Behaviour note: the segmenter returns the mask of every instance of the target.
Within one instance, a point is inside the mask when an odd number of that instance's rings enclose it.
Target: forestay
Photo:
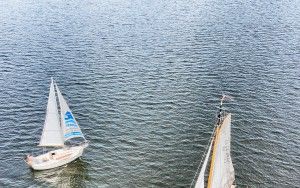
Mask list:
[[[60,106],[61,116],[61,124],[63,132],[63,137],[65,142],[66,141],[70,139],[75,138],[81,137],[81,138],[85,139],[78,124],[75,119],[71,111],[61,93],[57,85],[55,84],[58,97]]]
[[[211,188],[230,188],[233,183],[235,178],[234,174],[234,170],[230,154],[230,143],[231,137],[230,133],[231,127],[231,114],[228,114],[225,118],[221,125],[217,130],[216,135],[213,152],[209,178],[208,183],[208,187]]]
[[[49,146],[49,147],[62,146],[64,145],[64,142],[60,125],[58,111],[57,106],[57,102],[56,100],[54,87],[53,80],[51,80],[50,90],[48,100],[46,115],[45,121],[42,134],[39,145],[40,146],[44,147]]]
[[[208,161],[211,151],[213,140],[212,140],[210,144],[209,148],[204,161],[200,172],[197,180],[195,186],[195,188],[204,188],[204,184],[205,178],[204,178],[206,167],[207,169],[207,165]]]

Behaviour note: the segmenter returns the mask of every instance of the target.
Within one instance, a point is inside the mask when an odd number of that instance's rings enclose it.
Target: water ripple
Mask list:
[[[300,10],[297,1],[254,1],[240,2],[231,0],[219,1],[172,1],[84,1],[72,0],[55,2],[49,1],[32,2],[8,1],[2,2],[3,9],[0,21],[0,113],[1,120],[0,133],[0,187],[188,187],[191,182],[212,131],[215,120],[219,96],[224,93],[231,95],[235,99],[226,104],[226,110],[233,112],[232,139],[232,157],[235,169],[237,184],[241,187],[299,187],[300,168],[299,111],[300,100],[299,33]],[[41,151],[37,148],[44,121],[50,77],[54,77],[59,85],[90,144],[83,157],[63,167],[45,172],[35,172],[28,169],[22,159],[25,154]]]

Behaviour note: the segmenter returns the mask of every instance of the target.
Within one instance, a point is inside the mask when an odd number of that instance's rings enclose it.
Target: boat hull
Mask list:
[[[45,170],[55,168],[61,166],[62,166],[73,161],[81,156],[82,156],[83,151],[87,146],[85,143],[84,145],[76,146],[65,148],[54,150],[44,154],[35,157],[31,157],[31,159],[27,160],[26,161],[26,162],[32,169],[37,170]]]

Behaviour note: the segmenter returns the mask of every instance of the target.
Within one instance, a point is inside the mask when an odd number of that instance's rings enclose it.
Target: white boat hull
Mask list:
[[[83,151],[87,146],[87,144],[82,144],[84,145],[69,147],[70,148],[65,148],[54,150],[49,152],[35,157],[32,157],[28,160],[27,158],[26,162],[32,169],[37,170],[45,170],[55,168],[61,166],[62,166],[73,161],[81,156],[82,156]]]

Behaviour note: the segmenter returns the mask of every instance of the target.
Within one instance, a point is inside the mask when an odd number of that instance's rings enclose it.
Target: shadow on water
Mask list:
[[[43,184],[43,185],[47,184],[48,186],[57,187],[86,187],[85,182],[89,179],[88,172],[88,164],[80,159],[78,159],[64,166],[52,169],[41,171],[39,171],[31,170],[31,174],[33,179],[39,183],[37,184]]]

